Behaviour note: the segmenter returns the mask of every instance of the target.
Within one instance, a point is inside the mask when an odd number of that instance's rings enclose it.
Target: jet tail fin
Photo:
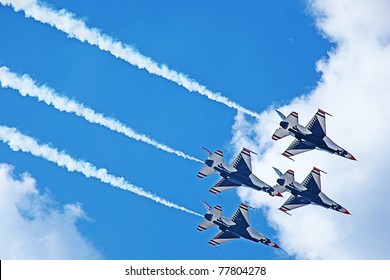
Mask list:
[[[216,217],[218,218],[222,216],[222,207],[218,205],[217,205],[213,207],[210,206],[207,202],[203,201],[202,202],[202,203],[206,210],[207,210],[207,214],[212,214]]]
[[[279,177],[282,177],[283,175],[283,173],[281,171],[274,167],[272,167]]]
[[[282,172],[277,169],[278,168],[273,167],[274,170],[277,174],[279,178],[277,180],[277,184],[279,184],[275,186],[274,189],[280,192],[282,192],[286,191],[285,185],[291,182],[294,182],[294,171],[290,170],[289,170],[283,174]]]
[[[211,213],[212,208],[207,202],[203,201],[201,201],[203,205],[207,212],[207,213]]]
[[[223,152],[219,150],[218,150],[213,153],[212,153],[208,150],[207,149],[202,147],[202,148],[206,153],[208,156],[209,157],[205,160],[205,164],[202,168],[198,173],[197,175],[199,178],[203,178],[208,176],[209,175],[217,171],[215,171],[214,167],[222,163],[223,161]]]
[[[198,225],[197,229],[200,231],[206,230],[214,225],[213,221],[222,217],[222,210],[221,206],[216,206],[212,207],[206,202],[202,201],[202,203],[205,208],[207,212],[204,216],[205,219]]]
[[[282,113],[278,110],[275,110],[281,119],[282,119],[282,123],[286,122],[292,125],[294,125],[298,124],[298,113],[294,111],[290,113],[287,117]]]
[[[279,115],[282,120],[279,125],[280,125],[280,128],[276,130],[274,134],[272,135],[272,139],[276,141],[289,135],[289,128],[298,125],[298,113],[293,111],[287,117],[283,115],[280,111],[276,110],[277,114]]]
[[[283,116],[285,115],[278,110],[275,110],[279,116],[283,121],[286,119],[286,116]]]

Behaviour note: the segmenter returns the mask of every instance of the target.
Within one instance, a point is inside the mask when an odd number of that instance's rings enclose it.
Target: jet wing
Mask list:
[[[225,178],[222,178],[218,180],[218,181],[209,191],[214,194],[218,194],[224,191],[241,186],[241,184],[239,184],[230,180]]]
[[[209,242],[209,244],[214,246],[219,245],[223,243],[237,239],[241,238],[240,237],[233,233],[229,231],[222,231],[220,230]]]
[[[232,165],[235,169],[236,168],[239,173],[245,176],[249,176],[252,173],[251,160],[250,150],[243,148],[239,155],[236,158],[233,162]]]
[[[302,184],[307,190],[308,191],[315,194],[318,194],[321,190],[320,170],[318,168],[314,167],[310,174],[306,177]]]
[[[248,210],[248,206],[245,204],[243,203],[242,202],[236,211],[231,218],[231,219],[238,227],[246,229],[249,225],[249,219]]]
[[[311,145],[306,142],[299,140],[295,139],[292,143],[285,151],[282,155],[288,158],[289,158],[292,156],[299,154],[315,149],[315,146]]]
[[[326,112],[320,109],[319,108],[317,112],[311,120],[307,125],[306,128],[309,129],[312,133],[312,135],[316,136],[322,139],[325,135],[326,137],[326,120],[325,116]]]
[[[296,196],[292,195],[287,199],[287,201],[278,209],[288,214],[287,211],[289,211],[303,206],[311,204],[311,203],[312,202],[308,201],[300,196]]]

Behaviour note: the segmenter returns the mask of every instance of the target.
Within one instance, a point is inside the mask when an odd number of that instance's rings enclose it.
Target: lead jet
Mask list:
[[[243,148],[239,155],[236,158],[231,165],[223,162],[223,152],[219,150],[213,153],[205,148],[203,148],[208,157],[205,161],[205,166],[199,171],[197,175],[199,178],[203,178],[213,173],[218,172],[222,178],[208,191],[214,194],[218,194],[224,191],[242,186],[246,186],[259,191],[263,191],[273,196],[282,196],[280,193],[262,181],[252,173],[251,160],[251,151],[245,148]]]
[[[201,231],[205,230],[213,226],[217,226],[219,229],[218,233],[209,241],[209,244],[215,246],[230,241],[237,239],[241,237],[258,243],[259,242],[265,245],[270,246],[275,248],[279,248],[279,246],[263,235],[250,227],[249,223],[248,206],[245,204],[241,203],[235,213],[230,219],[222,216],[222,210],[221,206],[216,206],[212,208],[210,205],[205,202],[202,202],[207,211],[208,212],[204,215],[205,219],[198,225],[197,229]]]
[[[290,135],[296,138],[288,148],[282,154],[288,158],[289,158],[295,155],[315,149],[324,150],[333,154],[335,154],[351,160],[356,160],[354,156],[333,142],[326,134],[326,114],[331,115],[320,109],[317,112],[308,124],[304,127],[298,123],[298,113],[294,112],[290,113],[286,118],[280,111],[276,110],[276,111],[281,118],[280,127],[275,132],[271,138],[275,141]]]
[[[310,173],[301,184],[295,181],[294,180],[294,171],[290,170],[283,174],[276,168],[273,168],[279,176],[279,179],[276,180],[278,185],[274,187],[282,191],[287,191],[291,193],[291,195],[286,201],[279,209],[287,214],[291,215],[288,211],[301,207],[312,204],[314,204],[346,214],[350,214],[350,212],[339,204],[334,201],[325,195],[321,190],[320,169],[314,167]]]

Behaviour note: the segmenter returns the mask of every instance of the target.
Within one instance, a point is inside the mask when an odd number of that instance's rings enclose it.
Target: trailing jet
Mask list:
[[[260,242],[264,244],[275,248],[279,248],[279,246],[266,237],[249,226],[248,206],[242,203],[240,205],[233,216],[229,219],[222,216],[222,210],[221,206],[216,206],[212,208],[210,205],[205,202],[202,202],[207,211],[208,212],[204,215],[205,219],[198,225],[197,229],[201,231],[205,230],[213,226],[217,226],[219,229],[218,233],[209,241],[209,244],[215,246],[241,237],[255,242]]]
[[[324,194],[321,190],[320,169],[314,167],[310,174],[309,174],[301,184],[295,181],[294,180],[294,171],[290,170],[283,174],[279,170],[275,168],[274,169],[280,178],[276,180],[278,185],[274,187],[282,191],[287,191],[291,193],[291,195],[283,205],[278,209],[290,215],[287,211],[311,204],[319,205],[325,208],[329,208],[344,214],[350,214],[350,212],[339,204],[332,200]]]
[[[282,196],[281,194],[255,176],[252,172],[251,163],[251,151],[245,148],[243,148],[241,152],[233,162],[231,165],[223,162],[223,155],[222,151],[218,150],[214,153],[212,153],[205,148],[203,148],[208,156],[205,162],[206,165],[199,171],[197,175],[199,178],[203,178],[215,172],[219,172],[221,177],[220,179],[209,191],[214,194],[218,194],[224,191],[237,187],[244,186],[252,188],[256,190],[266,192],[272,196]]]
[[[276,110],[276,111],[281,118],[280,127],[275,132],[271,138],[275,141],[290,135],[296,138],[283,154],[288,158],[295,155],[315,149],[325,150],[326,151],[352,160],[356,160],[354,156],[333,142],[326,134],[326,122],[325,115],[329,114],[319,108],[317,113],[305,127],[298,123],[298,113],[294,112],[290,113],[286,118],[280,111]]]

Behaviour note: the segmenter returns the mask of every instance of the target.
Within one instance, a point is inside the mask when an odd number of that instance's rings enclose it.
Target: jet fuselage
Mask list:
[[[266,185],[266,184],[253,174],[252,173],[247,176],[244,175],[236,171],[235,172],[233,167],[229,166],[225,167],[225,164],[219,164],[213,168],[218,172],[219,172],[222,177],[230,180],[238,184],[247,186],[248,187],[252,188],[258,191],[263,190],[261,191],[272,192],[270,187],[259,187]]]
[[[349,153],[333,142],[329,137],[325,136],[322,138],[316,136],[312,134],[308,134],[302,133],[297,127],[293,127],[288,129],[289,133],[298,140],[300,140],[305,142],[310,145],[314,148],[324,150],[330,153],[339,155],[346,158]]]
[[[301,197],[312,204],[315,204],[321,206],[325,208],[330,208],[337,211],[338,211],[344,208],[343,207],[328,197],[322,192],[321,191],[315,192],[309,191],[307,190],[303,191],[299,190],[290,183],[285,185],[286,188],[292,195]]]
[[[235,224],[233,225],[228,225],[224,222],[222,218],[221,217],[214,220],[213,221],[214,224],[222,231],[228,231],[232,233],[238,237],[241,237],[255,242],[259,242],[261,238],[261,235],[256,231],[250,227],[244,228],[241,227]],[[255,236],[253,237],[249,234],[248,229],[251,229],[251,232],[253,232]],[[257,234],[257,238],[255,238],[256,237]]]

